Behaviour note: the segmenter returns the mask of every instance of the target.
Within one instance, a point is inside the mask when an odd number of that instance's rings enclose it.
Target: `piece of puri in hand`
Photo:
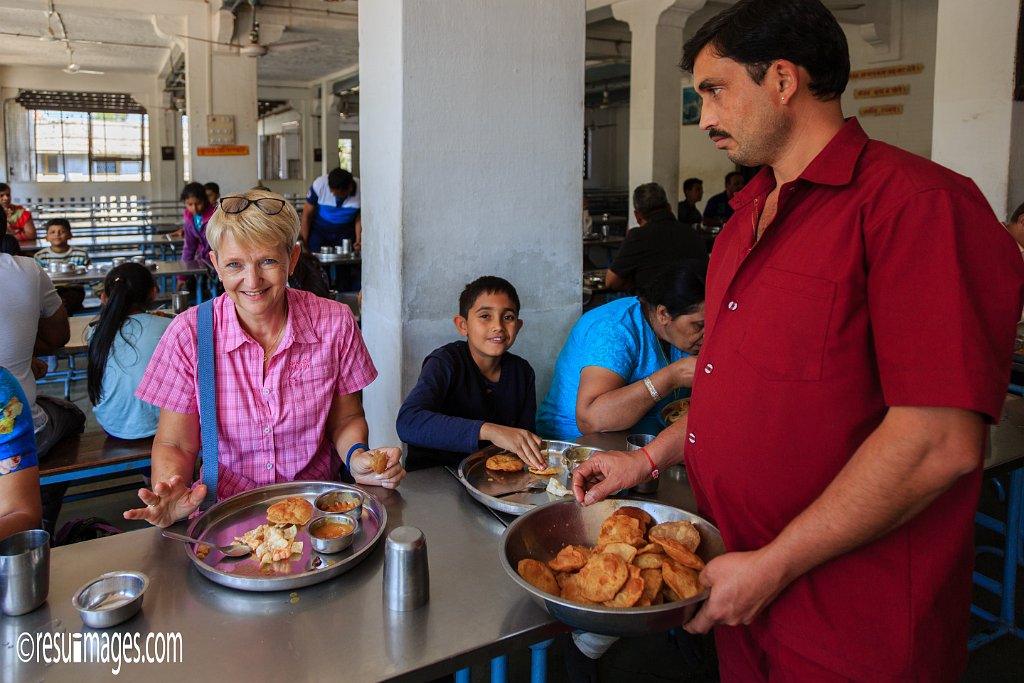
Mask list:
[[[617,542],[623,542],[638,548],[644,546],[647,542],[642,531],[640,521],[632,517],[624,515],[612,515],[603,522],[600,528],[598,540],[598,545],[602,546]]]
[[[684,600],[699,594],[704,590],[699,581],[699,573],[676,562],[670,558],[666,558],[662,566],[662,578],[664,582],[675,594],[679,599]]]
[[[519,575],[530,584],[548,593],[558,596],[560,596],[561,592],[557,581],[554,574],[547,565],[537,560],[531,559],[524,559],[519,561],[517,568]]]
[[[561,467],[550,467],[539,469],[533,467],[529,467],[528,470],[530,474],[541,476],[549,476],[554,475],[559,473],[564,469]]]
[[[578,579],[580,588],[584,597],[593,602],[603,602],[613,599],[629,578],[628,564],[617,555],[610,553],[595,553],[584,567],[580,570]]]
[[[517,456],[505,453],[490,456],[485,463],[486,469],[495,471],[514,472],[522,471],[524,464]]]
[[[388,457],[385,451],[379,449],[375,449],[369,452],[370,460],[370,466],[375,474],[382,474],[387,468]]]
[[[267,523],[282,525],[293,524],[301,526],[309,522],[313,514],[313,505],[305,499],[297,497],[291,497],[270,506],[267,511]]]
[[[560,572],[573,572],[582,568],[589,560],[591,556],[591,551],[587,548],[581,546],[567,545],[560,550],[556,557],[549,561],[548,565],[553,571]]]

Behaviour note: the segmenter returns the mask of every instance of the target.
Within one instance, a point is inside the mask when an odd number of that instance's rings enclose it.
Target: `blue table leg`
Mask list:
[[[546,661],[547,651],[554,639],[550,639],[530,646],[531,654],[531,683],[546,683]]]
[[[456,672],[455,677],[456,683],[471,683],[471,670],[467,667]]]
[[[491,659],[491,683],[507,683],[507,656],[504,655]]]

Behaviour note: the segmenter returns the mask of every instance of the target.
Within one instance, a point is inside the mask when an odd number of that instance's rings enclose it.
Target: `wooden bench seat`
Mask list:
[[[112,478],[143,470],[150,467],[153,437],[131,440],[124,440],[111,437],[102,431],[85,433],[63,439],[47,454],[40,464],[40,477],[42,486],[60,483],[72,483],[92,479]]]

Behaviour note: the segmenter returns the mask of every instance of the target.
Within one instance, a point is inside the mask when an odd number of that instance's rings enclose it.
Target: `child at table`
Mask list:
[[[488,442],[515,453],[529,465],[542,468],[547,466],[539,450],[541,439],[534,434],[536,401],[534,372],[527,361],[508,352],[523,324],[519,318],[520,300],[512,284],[500,277],[484,276],[466,286],[459,299],[459,314],[452,319],[456,328],[466,340],[453,342],[434,350],[424,361],[419,380],[405,400],[398,414],[397,429],[400,438],[408,444],[407,471],[441,464],[456,465],[467,455],[478,450]]]
[[[46,238],[50,246],[39,250],[33,258],[46,269],[51,263],[66,263],[76,266],[90,266],[90,257],[84,249],[72,247],[69,242],[72,237],[71,225],[68,220],[63,218],[53,218],[46,223]],[[86,291],[82,285],[57,285],[57,292],[70,316],[82,310]]]
[[[89,341],[87,387],[94,414],[101,427],[111,436],[124,439],[144,438],[155,435],[159,416],[158,408],[135,397],[134,393],[139,384],[158,343],[171,321],[166,317],[146,313],[147,307],[153,300],[157,291],[153,277],[148,268],[136,263],[129,262],[112,269],[105,278],[101,300],[103,304]]]

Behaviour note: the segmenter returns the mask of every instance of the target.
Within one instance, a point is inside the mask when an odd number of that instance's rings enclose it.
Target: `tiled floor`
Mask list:
[[[619,682],[654,683],[675,682],[702,683],[718,680],[712,646],[707,644],[707,659],[699,665],[687,661],[666,633],[647,637],[620,640],[599,662],[600,679],[607,683]],[[972,653],[968,670],[962,680],[967,683],[983,683],[1018,682],[1024,680],[1024,640],[1006,636]],[[68,504],[64,506],[58,526],[70,519],[94,516],[101,517],[126,530],[138,528],[139,524],[126,522],[121,515],[122,511],[139,503],[137,497],[130,491]],[[548,680],[552,683],[567,682],[562,654],[566,636],[559,636],[550,649],[548,657]],[[509,659],[509,681],[529,681],[529,653],[525,651],[512,654]],[[73,387],[72,399],[90,416],[86,429],[98,429],[84,396],[84,383],[80,382]],[[981,508],[997,514],[1001,503],[996,499],[992,486],[983,488]],[[1019,578],[1017,596],[1018,623],[1024,623],[1024,580]],[[473,683],[483,683],[489,680],[489,670],[485,665],[473,669]],[[49,393],[61,394],[61,385],[50,385],[43,390]],[[978,600],[992,600],[988,596],[976,591]],[[990,542],[981,532],[980,542]],[[125,479],[141,484],[141,479]],[[981,561],[987,566],[992,561],[986,559]],[[982,628],[983,624],[977,623],[974,628]]]

